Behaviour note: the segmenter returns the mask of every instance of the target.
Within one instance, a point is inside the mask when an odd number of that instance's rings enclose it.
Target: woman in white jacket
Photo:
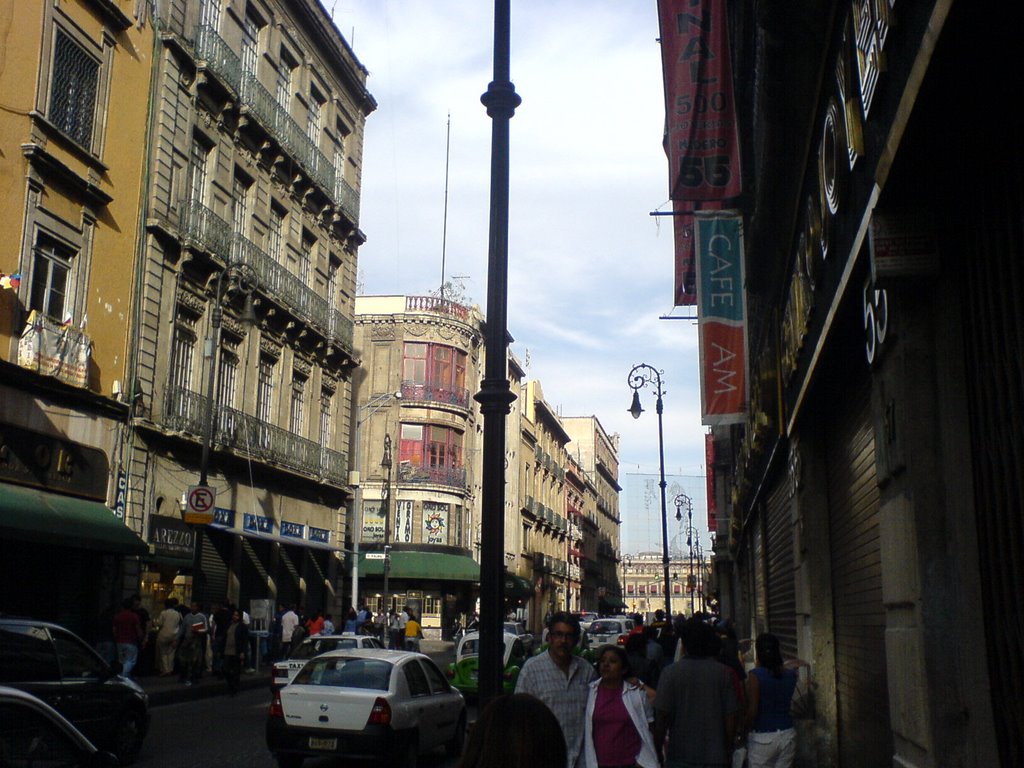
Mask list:
[[[653,718],[652,695],[647,686],[627,681],[629,666],[625,650],[617,645],[607,645],[600,649],[598,657],[599,678],[590,684],[585,716],[584,754],[586,768],[658,768],[659,762],[650,727]]]

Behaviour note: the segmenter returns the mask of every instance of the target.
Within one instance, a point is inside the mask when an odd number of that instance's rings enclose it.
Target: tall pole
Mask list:
[[[381,502],[384,516],[384,550],[383,573],[383,586],[385,604],[390,611],[389,577],[390,573],[390,525],[392,450],[392,443],[390,435],[386,434],[384,438],[384,451],[381,466],[386,470]]]
[[[660,487],[663,580],[665,597],[665,613],[670,622],[672,617],[671,604],[668,532],[663,427],[663,394],[661,373],[650,365],[642,363],[633,367],[626,380],[633,391],[633,401],[628,411],[637,419],[643,411],[639,398],[639,390],[648,384],[654,384],[656,388],[656,409],[658,424]]]
[[[511,392],[507,378],[507,292],[509,180],[509,122],[521,100],[510,80],[510,0],[495,0],[493,78],[481,99],[492,122],[491,169],[485,376],[475,397],[480,404],[484,424],[482,470],[482,513],[481,522],[479,695],[481,708],[502,692],[503,653],[504,527],[505,481],[504,475],[505,421],[515,397]]]
[[[692,504],[688,511],[688,534],[689,556],[689,578],[693,580],[693,584],[690,594],[690,602],[691,616],[694,612],[694,599],[697,587],[697,582],[694,573],[694,530],[692,526]]]

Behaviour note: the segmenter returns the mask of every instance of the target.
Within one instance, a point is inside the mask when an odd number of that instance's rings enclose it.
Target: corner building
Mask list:
[[[359,542],[358,571],[360,597],[374,612],[411,605],[416,611],[428,637],[447,633],[457,616],[473,611],[478,589],[480,466],[483,424],[473,393],[478,391],[483,369],[482,317],[478,309],[431,296],[360,296],[356,301],[355,350],[360,364],[354,375],[356,390],[350,422],[360,421],[358,455],[353,456],[360,473],[362,505],[349,508],[351,543]],[[385,442],[390,443],[390,466],[384,466]]]

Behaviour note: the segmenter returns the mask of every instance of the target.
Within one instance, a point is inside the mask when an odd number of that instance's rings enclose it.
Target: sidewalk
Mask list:
[[[156,675],[143,677],[136,679],[148,695],[150,706],[155,707],[203,698],[228,695],[225,680],[215,677],[211,672],[205,672],[202,678],[191,686],[179,682],[177,676],[160,677]],[[426,639],[421,640],[421,652],[431,657],[443,668],[454,655],[454,643],[449,641]],[[243,673],[240,679],[240,690],[251,690],[261,688],[267,691],[268,704],[270,699],[270,686],[272,665],[261,665],[259,672]]]

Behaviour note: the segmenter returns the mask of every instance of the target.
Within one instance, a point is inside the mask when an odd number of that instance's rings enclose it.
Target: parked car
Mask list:
[[[266,743],[281,768],[298,768],[306,757],[333,756],[337,757],[385,759],[395,766],[414,766],[418,756],[443,745],[450,756],[461,755],[466,729],[466,705],[462,694],[450,685],[445,676],[429,657],[413,652],[370,649],[328,651],[308,661],[290,684],[275,692],[266,726]]]
[[[606,644],[624,644],[629,633],[634,628],[634,620],[626,618],[603,618],[592,621],[589,630],[591,644],[596,648]]]
[[[456,660],[446,669],[453,686],[467,696],[476,696],[479,692],[479,632],[469,632],[459,643],[456,649]],[[503,636],[504,642],[503,671],[503,689],[507,694],[514,691],[519,672],[529,656],[521,639],[515,635],[505,632]]]
[[[597,613],[584,611],[579,614],[579,622],[582,629],[589,630],[591,623],[600,617]]]
[[[525,625],[521,622],[513,621],[511,622],[504,622],[503,627],[505,633],[512,634],[518,637],[523,643],[527,656],[532,655],[535,644],[535,639],[534,635],[526,630]]]
[[[148,697],[138,684],[119,675],[120,663],[108,665],[96,652],[77,636],[60,626],[48,622],[1,617],[0,622],[0,684],[27,691],[45,702],[66,718],[96,747],[113,753],[122,765],[129,765],[137,758],[149,725]]]
[[[60,766],[64,768],[111,768],[120,765],[112,753],[99,751],[86,737],[58,712],[40,699],[25,691],[0,685],[0,765],[13,768],[24,766]]]
[[[287,660],[274,662],[271,680],[271,690],[283,687],[291,682],[308,660],[322,653],[334,650],[347,650],[355,648],[385,648],[376,636],[345,633],[346,634],[309,637],[293,649]]]

